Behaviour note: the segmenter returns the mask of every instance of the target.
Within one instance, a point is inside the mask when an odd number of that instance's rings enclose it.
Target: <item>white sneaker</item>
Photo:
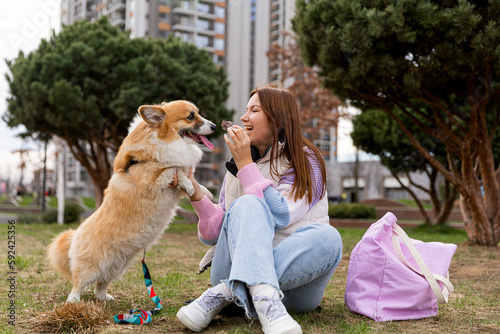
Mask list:
[[[301,326],[289,315],[284,305],[281,301],[278,290],[270,284],[258,284],[250,287],[250,294],[252,295],[255,308],[257,312],[260,323],[265,334],[302,334]]]
[[[206,328],[209,324],[225,306],[229,305],[234,299],[231,290],[227,287],[225,283],[220,283],[220,284],[207,290],[198,298],[186,306],[183,306],[177,313],[177,317],[186,327],[195,332],[199,332]]]

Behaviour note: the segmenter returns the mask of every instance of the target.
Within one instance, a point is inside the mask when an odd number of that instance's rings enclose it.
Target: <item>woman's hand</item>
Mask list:
[[[190,198],[191,201],[199,201],[203,199],[205,195],[201,188],[199,184],[194,178],[193,171],[193,167],[190,167],[188,175],[188,179],[192,182],[195,192]],[[178,185],[178,178],[177,173],[175,173],[174,178],[174,180],[167,186],[170,188],[176,188]]]
[[[190,167],[188,175],[188,178],[192,183],[195,190],[195,192],[190,198],[190,200],[194,202],[199,201],[200,201],[205,197],[205,193],[203,192],[199,183],[195,180],[193,171],[193,167]]]
[[[251,153],[250,140],[245,130],[239,126],[235,125],[228,129],[228,133],[224,135],[224,139],[231,152],[231,154],[239,170],[240,170],[247,165],[253,162]]]

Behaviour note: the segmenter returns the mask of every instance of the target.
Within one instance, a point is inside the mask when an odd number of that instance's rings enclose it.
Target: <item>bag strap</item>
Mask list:
[[[426,278],[437,299],[438,304],[447,303],[449,295],[455,290],[448,278],[442,276],[437,274],[432,274],[424,260],[411,240],[403,229],[398,224],[394,224],[393,229],[392,241],[395,253],[399,260],[414,272]],[[400,245],[399,238],[401,238],[410,251],[421,271],[414,268],[405,258]],[[443,282],[445,290],[442,291],[437,282],[438,281]]]

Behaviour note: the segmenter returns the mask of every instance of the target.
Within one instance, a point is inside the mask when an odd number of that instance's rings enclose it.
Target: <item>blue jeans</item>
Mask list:
[[[301,227],[273,249],[274,228],[272,216],[268,206],[264,200],[252,195],[245,195],[234,201],[226,214],[219,237],[211,268],[211,280],[213,287],[223,281],[233,291],[237,305],[245,308],[248,317],[257,317],[247,286],[262,283],[270,284],[276,287],[284,297],[282,301],[289,312],[304,312],[316,309],[323,297],[324,290],[340,261],[342,254],[342,240],[337,230],[330,225],[317,223]]]

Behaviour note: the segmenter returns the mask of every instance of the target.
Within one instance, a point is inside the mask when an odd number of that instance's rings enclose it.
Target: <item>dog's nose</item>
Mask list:
[[[216,125],[213,123],[212,124],[211,122],[210,127],[213,132],[216,128]]]

